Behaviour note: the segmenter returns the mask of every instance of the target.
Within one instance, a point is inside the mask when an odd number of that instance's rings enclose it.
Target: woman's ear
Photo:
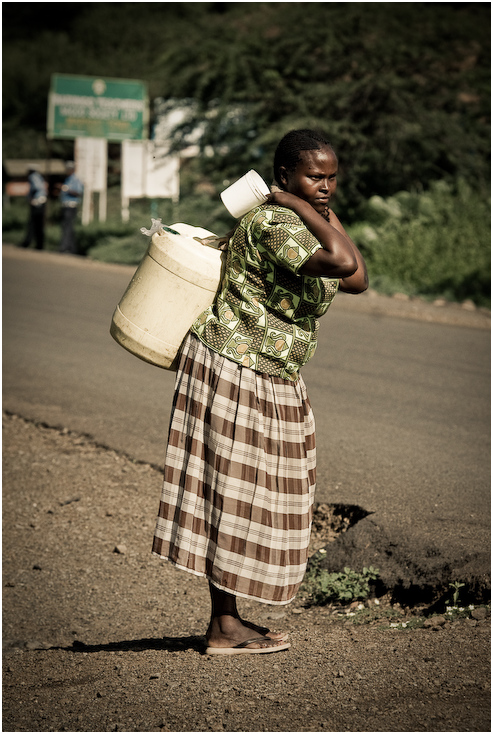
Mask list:
[[[288,181],[287,170],[285,167],[281,166],[280,168],[279,166],[279,177],[278,184],[284,189],[286,188]]]

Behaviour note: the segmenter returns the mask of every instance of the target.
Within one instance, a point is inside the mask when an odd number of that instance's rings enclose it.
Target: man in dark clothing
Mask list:
[[[27,231],[21,246],[27,248],[30,244],[33,237],[36,243],[36,249],[42,250],[44,246],[45,207],[47,199],[47,185],[43,177],[35,164],[29,164],[28,177],[29,187],[28,199],[30,207],[30,213]]]
[[[66,252],[74,254],[78,254],[74,228],[77,215],[78,207],[81,201],[83,192],[83,184],[75,173],[75,163],[69,160],[66,164],[67,177],[61,189],[60,197],[60,201],[62,209],[62,234],[59,249],[60,252]]]

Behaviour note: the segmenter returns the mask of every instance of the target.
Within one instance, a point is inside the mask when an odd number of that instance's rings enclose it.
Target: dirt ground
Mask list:
[[[194,731],[490,731],[490,626],[488,609],[474,609],[463,619],[432,618],[419,630],[392,626],[387,615],[392,611],[402,623],[412,618],[404,609],[391,610],[385,599],[365,610],[368,621],[363,625],[356,609],[306,606],[301,597],[286,608],[242,602],[239,609],[245,618],[290,632],[291,649],[274,654],[215,657],[205,655],[203,638],[209,615],[207,583],[150,555],[150,549],[161,486],[161,471],[94,444],[90,438],[30,423],[17,416],[4,415],[3,502],[3,731]],[[314,544],[328,541],[322,529]]]

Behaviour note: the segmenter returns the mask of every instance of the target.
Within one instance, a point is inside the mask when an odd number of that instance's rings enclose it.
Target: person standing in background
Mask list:
[[[30,207],[30,212],[27,231],[21,247],[28,248],[33,237],[36,243],[36,249],[42,250],[44,246],[45,207],[47,199],[47,185],[42,175],[35,164],[29,164],[28,171],[29,192],[27,196]]]
[[[62,185],[60,195],[60,201],[62,208],[62,232],[59,251],[77,254],[78,250],[75,237],[74,227],[77,215],[78,207],[81,201],[83,192],[83,184],[77,176],[75,172],[75,165],[73,161],[68,161],[66,164],[67,177]]]

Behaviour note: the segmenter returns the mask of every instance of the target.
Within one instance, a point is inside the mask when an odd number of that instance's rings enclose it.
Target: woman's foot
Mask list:
[[[206,648],[206,654],[213,655],[218,655],[229,656],[241,654],[265,654],[274,653],[289,649],[292,643],[282,641],[276,642],[264,637],[253,638],[237,645],[233,647],[214,647],[210,646]]]
[[[246,627],[262,636],[264,636],[277,641],[285,640],[289,637],[289,633],[285,632],[271,632],[267,627],[261,626],[251,622],[245,621],[247,620],[240,619],[241,623]]]
[[[206,635],[209,650],[220,649],[232,651],[227,654],[235,654],[240,646],[242,652],[274,651],[276,649],[286,649],[291,645],[285,642],[287,635],[283,633],[272,633],[266,628],[241,620],[238,610],[235,596],[216,587],[210,581],[209,585],[211,597],[211,620]]]
[[[206,634],[206,638],[208,643],[208,648],[224,648],[231,649],[236,648],[250,640],[254,640],[245,647],[248,649],[274,649],[282,645],[284,650],[286,636],[281,633],[271,633],[268,629],[244,621],[237,617],[228,614],[213,617]],[[253,630],[258,635],[251,635]]]

